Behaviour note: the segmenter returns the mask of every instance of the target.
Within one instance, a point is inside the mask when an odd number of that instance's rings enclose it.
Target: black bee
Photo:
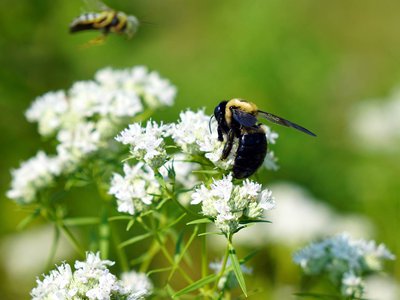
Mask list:
[[[220,102],[213,112],[218,124],[218,140],[223,142],[226,134],[227,140],[224,146],[221,158],[222,161],[227,158],[232,149],[233,143],[235,137],[239,139],[239,145],[236,154],[232,172],[234,178],[241,179],[251,176],[262,164],[267,153],[267,144],[266,133],[260,123],[257,124],[257,117],[261,116],[272,122],[285,126],[294,128],[315,137],[316,135],[303,127],[270,113],[258,110],[257,106],[253,103],[240,99],[232,99],[232,100]]]

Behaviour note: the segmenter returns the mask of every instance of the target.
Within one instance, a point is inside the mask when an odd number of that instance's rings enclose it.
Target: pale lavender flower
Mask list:
[[[333,237],[325,239],[320,242],[311,244],[295,253],[293,257],[295,263],[300,265],[306,274],[315,275],[327,274],[333,283],[339,285],[343,295],[347,296],[352,295],[358,297],[362,297],[364,284],[362,276],[366,274],[370,274],[381,270],[383,260],[392,260],[396,257],[381,243],[378,247],[374,241],[356,240],[352,240],[348,234],[340,234]]]

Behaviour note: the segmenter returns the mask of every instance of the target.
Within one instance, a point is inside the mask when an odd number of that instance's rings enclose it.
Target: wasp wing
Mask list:
[[[316,136],[317,135],[307,129],[299,125],[289,121],[285,119],[270,113],[262,111],[258,111],[258,114],[270,121],[277,124],[289,127],[291,127],[303,132],[312,136]]]
[[[233,119],[235,120],[240,124],[245,127],[250,127],[254,126],[257,122],[257,118],[253,115],[239,109],[232,109],[232,111]]]

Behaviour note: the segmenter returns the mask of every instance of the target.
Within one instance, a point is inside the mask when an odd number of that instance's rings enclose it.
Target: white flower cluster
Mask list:
[[[77,82],[67,91],[50,92],[36,99],[25,113],[29,122],[38,122],[38,130],[41,135],[48,137],[55,137],[57,154],[51,158],[51,163],[40,166],[32,162],[37,160],[33,158],[22,164],[23,171],[14,170],[12,187],[8,194],[10,198],[24,202],[33,202],[36,192],[34,188],[41,188],[46,186],[44,178],[35,178],[35,174],[41,175],[45,173],[53,175],[66,174],[74,171],[84,159],[96,152],[109,146],[118,130],[132,117],[142,112],[145,106],[154,109],[160,106],[173,104],[176,93],[176,88],[170,84],[168,80],[162,78],[155,72],[150,72],[143,66],[124,70],[102,69],[96,73],[95,80]],[[146,148],[142,151],[149,151],[146,157],[153,155],[157,148],[150,153],[151,141],[147,140]],[[37,169],[29,173],[28,168],[35,168]],[[57,164],[57,171],[53,170]]]
[[[382,244],[376,245],[375,241],[356,240],[352,240],[348,234],[343,233],[308,246],[295,253],[293,258],[295,263],[299,264],[306,274],[313,275],[328,274],[333,282],[340,285],[344,296],[362,297],[364,286],[362,276],[367,273],[371,273],[382,270],[382,260],[392,260],[396,257]]]
[[[19,168],[11,171],[12,177],[11,187],[7,194],[8,197],[22,203],[26,204],[34,201],[38,190],[48,186],[54,181],[55,177],[61,173],[61,165],[59,159],[55,157],[47,156],[43,151],[39,151],[35,156],[24,162],[23,162]]]
[[[142,299],[151,293],[152,285],[149,279],[142,274],[138,274],[134,272],[123,275],[123,279],[120,280],[108,270],[108,266],[115,264],[112,261],[100,259],[99,253],[96,254],[89,252],[86,257],[86,261],[75,261],[75,271],[72,271],[71,265],[64,263],[53,270],[49,274],[44,276],[43,280],[37,279],[37,286],[31,292],[32,300],[69,299],[77,299],[102,300],[121,299],[128,300]],[[133,282],[132,278],[141,278]]]
[[[262,185],[248,180],[243,181],[242,186],[232,184],[232,176],[229,175],[220,180],[214,180],[209,189],[205,185],[201,185],[192,195],[192,200],[191,204],[197,204],[202,203],[202,214],[213,219],[216,226],[226,235],[232,234],[241,228],[240,221],[247,220],[255,220],[259,218],[263,215],[264,210],[271,210],[275,205],[274,199],[270,190],[266,189],[262,190]]]
[[[123,167],[124,172],[124,176],[116,173],[113,176],[109,193],[113,195],[117,198],[118,211],[127,213],[131,215],[134,215],[146,210],[152,203],[156,195],[160,193],[160,186],[154,175],[153,171],[150,167],[146,166],[142,163],[139,163],[132,167],[125,163]]]
[[[136,123],[129,125],[129,127],[121,132],[116,138],[116,140],[131,147],[130,151],[133,157],[139,160],[143,160],[145,163],[154,168],[159,168],[165,161],[167,157],[165,146],[164,138],[168,136],[170,126],[161,124],[160,126],[155,122],[151,120],[147,122],[146,127],[141,127],[141,124]]]

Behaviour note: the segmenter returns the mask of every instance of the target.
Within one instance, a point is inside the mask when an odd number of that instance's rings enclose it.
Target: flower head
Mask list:
[[[294,254],[294,262],[300,265],[304,272],[311,275],[317,275],[325,273],[329,274],[330,279],[336,284],[341,285],[341,291],[345,296],[354,295],[360,297],[363,291],[362,275],[375,272],[380,271],[382,266],[382,261],[388,259],[392,260],[396,257],[382,244],[377,247],[374,241],[356,240],[352,240],[348,234],[340,234],[335,236],[310,245],[302,249]],[[372,259],[373,263],[369,263]]]
[[[142,127],[141,124],[136,123],[131,125],[120,133],[115,139],[123,144],[127,144],[131,147],[130,151],[133,157],[139,160],[143,160],[147,164],[155,168],[159,168],[164,162],[167,156],[165,146],[164,138],[168,136],[169,126],[164,124],[159,125],[155,122],[151,120],[147,122],[146,127]]]
[[[247,219],[254,220],[260,218],[263,214],[264,210],[268,210],[274,208],[274,201],[272,194],[269,190],[262,190],[261,185],[246,179],[241,186],[232,184],[232,176],[229,175],[220,180],[214,180],[209,189],[205,185],[201,185],[192,195],[192,200],[191,204],[197,204],[202,203],[202,212],[204,215],[214,219],[215,224],[224,234],[231,234],[237,231],[240,227],[240,221]]]
[[[144,289],[148,287],[140,283],[132,283],[128,284],[124,279],[121,281],[109,271],[108,267],[115,263],[108,260],[101,260],[99,254],[88,252],[85,261],[75,261],[75,271],[72,271],[71,265],[64,263],[53,270],[49,274],[44,276],[43,280],[37,279],[37,286],[31,292],[32,300],[59,299],[78,299],[101,300],[118,299],[131,300],[142,299],[143,295],[150,294],[150,289]]]
[[[145,211],[152,203],[156,196],[155,195],[159,193],[160,186],[154,175],[153,170],[142,163],[139,163],[133,167],[132,167],[127,164],[124,164],[124,176],[116,173],[113,176],[109,193],[113,195],[117,198],[118,211],[128,213],[132,215]]]
[[[61,172],[61,163],[58,157],[47,156],[43,151],[39,151],[35,156],[26,161],[21,164],[20,168],[12,170],[12,178],[11,187],[7,194],[9,198],[16,200],[22,203],[30,203],[34,201],[37,195],[37,192],[43,188],[48,187]]]

